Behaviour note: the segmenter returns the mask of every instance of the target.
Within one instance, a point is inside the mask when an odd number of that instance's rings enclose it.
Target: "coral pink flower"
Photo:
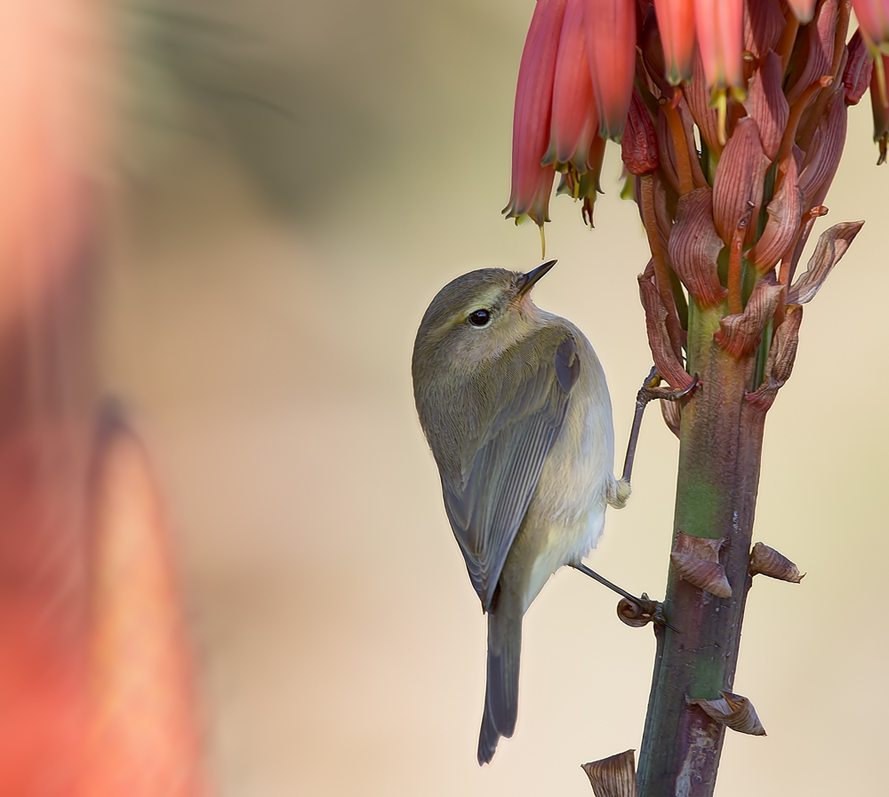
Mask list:
[[[584,14],[587,46],[594,92],[601,122],[600,134],[605,138],[618,137],[622,131],[628,111],[633,84],[636,54],[636,6],[634,0],[584,0]]]
[[[743,67],[742,58],[743,36],[743,0],[694,0],[697,38],[708,87],[714,90],[743,87]]]
[[[694,0],[655,0],[654,4],[665,60],[665,75],[668,81],[674,85],[691,78],[695,39]]]
[[[873,48],[881,43],[889,41],[889,0],[852,0],[852,5],[866,41]]]
[[[568,0],[561,32],[556,63],[553,89],[550,143],[542,164],[553,166],[561,172],[570,167],[580,174],[587,173],[587,158],[593,138],[597,133],[599,124],[594,98],[583,23],[583,0]]]
[[[538,0],[525,44],[519,71],[514,117],[512,159],[512,189],[508,204],[504,211],[508,218],[516,218],[517,222],[527,215],[541,227],[548,218],[548,207],[554,176],[554,169],[540,165],[546,153],[550,135],[551,109],[557,52],[567,0]]]

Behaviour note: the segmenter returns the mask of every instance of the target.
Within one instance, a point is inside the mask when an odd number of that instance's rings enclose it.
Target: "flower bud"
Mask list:
[[[717,231],[727,244],[731,241],[740,222],[748,214],[755,219],[762,200],[764,178],[768,163],[763,151],[759,132],[755,121],[749,117],[740,119],[720,158],[713,185],[713,217]]]
[[[795,158],[791,157],[780,166],[786,168],[777,191],[767,206],[767,221],[762,235],[755,245],[746,255],[747,259],[754,264],[758,273],[765,273],[774,267],[793,244],[800,226],[802,209],[802,199],[798,184],[798,168]]]
[[[789,117],[789,106],[782,89],[783,71],[781,60],[773,51],[769,51],[765,58],[762,66],[754,75],[750,83],[749,93],[744,105],[749,117],[755,121],[760,134],[763,150],[770,161],[774,161],[777,156],[781,141]]]
[[[718,304],[726,297],[726,291],[718,281],[717,258],[723,246],[723,242],[718,235],[713,223],[712,191],[707,188],[699,188],[679,198],[676,220],[669,239],[669,256],[674,269],[699,306],[706,307]]]
[[[683,94],[695,123],[699,129],[701,138],[711,152],[721,153],[723,145],[720,141],[719,121],[717,111],[710,105],[710,92],[707,87],[703,66],[700,55],[696,53],[693,60],[693,76],[691,82],[683,87]],[[726,132],[731,135],[731,122],[729,119],[729,128]]]
[[[626,124],[621,140],[622,159],[628,171],[636,176],[648,173],[656,169],[659,165],[658,144],[654,126],[649,113],[638,93],[634,91],[632,96]]]
[[[817,197],[827,190],[834,177],[843,153],[847,124],[847,107],[844,100],[844,93],[837,89],[829,102],[829,108],[826,115],[820,122],[816,136],[808,149],[811,154],[800,175],[800,188],[804,195],[806,209],[816,203]]]
[[[750,52],[758,60],[762,59],[769,51],[776,48],[782,36],[786,23],[780,4],[770,0],[747,0],[744,4],[744,49]]]

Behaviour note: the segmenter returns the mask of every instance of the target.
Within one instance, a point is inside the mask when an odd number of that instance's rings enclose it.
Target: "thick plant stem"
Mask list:
[[[734,358],[715,343],[713,335],[726,308],[695,309],[689,320],[688,371],[698,374],[701,384],[682,407],[680,453],[673,541],[679,533],[724,541],[719,556],[732,590],[731,598],[719,598],[681,579],[671,565],[665,602],[665,615],[678,632],[661,628],[637,777],[640,797],[702,797],[713,794],[725,727],[685,701],[692,698],[717,699],[721,690],[732,690],[749,578],[747,572],[760,467],[764,415],[745,400],[745,393],[752,389],[755,355]]]

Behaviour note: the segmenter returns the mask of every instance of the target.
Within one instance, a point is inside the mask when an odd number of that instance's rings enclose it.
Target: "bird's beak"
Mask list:
[[[551,260],[523,275],[517,296],[520,297],[528,293],[531,289],[557,262],[557,260]]]

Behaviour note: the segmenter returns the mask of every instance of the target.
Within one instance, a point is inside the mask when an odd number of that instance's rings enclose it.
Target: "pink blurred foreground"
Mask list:
[[[0,47],[5,59],[0,75],[0,168],[6,179],[0,207],[0,706],[0,794],[43,797],[87,795],[196,795],[206,793],[199,758],[199,731],[191,665],[174,574],[170,529],[146,451],[114,411],[99,412],[91,329],[91,300],[99,247],[101,192],[96,176],[108,153],[100,84],[111,72],[106,6],[81,0],[42,0],[4,4],[0,16]]]

